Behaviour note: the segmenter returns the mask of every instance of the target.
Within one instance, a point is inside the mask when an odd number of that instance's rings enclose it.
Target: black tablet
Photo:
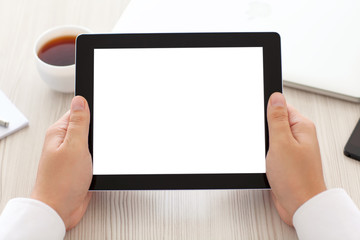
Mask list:
[[[265,173],[265,158],[268,148],[268,133],[266,117],[266,108],[268,99],[273,92],[282,92],[280,36],[276,33],[162,33],[160,34],[89,34],[78,36],[76,44],[76,83],[75,94],[84,96],[89,103],[91,114],[89,141],[89,148],[93,158],[93,177],[90,190],[212,189],[270,188]]]

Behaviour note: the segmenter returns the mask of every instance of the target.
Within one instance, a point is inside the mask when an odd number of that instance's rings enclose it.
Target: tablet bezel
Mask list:
[[[281,58],[280,41],[280,36],[276,33],[155,33],[147,34],[83,34],[78,36],[76,42],[76,72],[75,95],[80,95],[86,98],[89,105],[91,116],[89,135],[89,150],[92,156],[93,144],[93,108],[94,96],[93,91],[94,81],[93,77],[94,69],[94,49],[109,48],[169,48],[214,47],[263,47],[264,91],[264,103],[265,147],[264,156],[266,156],[269,145],[268,127],[266,117],[268,99],[273,92],[282,92]],[[240,173],[238,174],[160,174],[138,175],[93,175],[92,182],[90,186],[90,190],[144,190],[167,189],[259,189],[270,188],[267,178],[265,173]]]

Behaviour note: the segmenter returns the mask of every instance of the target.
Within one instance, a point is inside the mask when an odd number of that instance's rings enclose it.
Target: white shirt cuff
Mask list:
[[[17,198],[9,200],[0,217],[0,239],[15,240],[15,239],[42,240],[42,239],[51,240],[63,239],[66,232],[65,226],[63,221],[56,211],[49,206],[42,202],[37,200],[26,198]]]
[[[293,217],[293,223],[298,235],[299,239],[305,240],[312,239],[360,239],[360,211],[351,199],[343,189],[330,189],[315,196],[303,204],[295,213]]]

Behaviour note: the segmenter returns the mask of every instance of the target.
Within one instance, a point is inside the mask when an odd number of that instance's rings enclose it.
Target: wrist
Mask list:
[[[34,191],[33,191],[30,196],[31,199],[39,201],[45,204],[55,211],[59,216],[62,220],[64,224],[66,229],[69,227],[67,222],[68,222],[63,211],[60,210],[62,209],[58,207],[58,204],[57,204],[49,198],[42,196]]]
[[[319,194],[327,190],[325,184],[322,184],[317,187],[312,189],[307,189],[304,193],[299,195],[298,199],[295,201],[291,201],[296,204],[292,204],[289,211],[290,215],[291,216],[293,217],[295,213],[301,206],[314,197]]]

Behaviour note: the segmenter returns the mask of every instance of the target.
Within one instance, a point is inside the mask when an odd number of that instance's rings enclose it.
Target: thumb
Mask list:
[[[270,144],[278,142],[279,140],[283,141],[287,141],[292,136],[290,127],[287,107],[285,97],[280,93],[276,92],[271,95],[268,102],[267,113],[267,119],[268,123],[269,135]]]
[[[75,96],[72,100],[68,126],[67,131],[65,138],[65,142],[72,144],[88,144],[88,138],[90,118],[90,114],[88,105],[86,99],[81,96]]]

